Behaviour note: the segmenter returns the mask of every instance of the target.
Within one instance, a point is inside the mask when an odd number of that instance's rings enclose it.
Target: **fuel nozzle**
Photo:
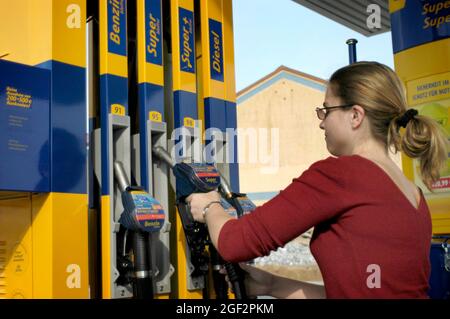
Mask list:
[[[115,178],[121,193],[122,203],[125,211],[120,215],[119,223],[121,224],[127,229],[134,231],[141,231],[150,233],[160,231],[165,221],[165,213],[161,204],[141,187],[131,186],[129,182],[124,168],[122,163],[117,161],[114,165]]]
[[[220,176],[214,165],[203,163],[187,163],[183,162],[177,163],[173,160],[168,152],[161,147],[157,146],[152,149],[154,155],[164,162],[169,165],[176,179],[176,187],[177,199],[184,201],[185,198],[193,193],[204,193],[215,190],[220,184]]]
[[[136,299],[149,299],[153,298],[153,278],[151,266],[151,254],[148,233],[157,232],[162,228],[165,220],[165,213],[161,204],[143,189],[141,187],[131,186],[128,178],[122,163],[118,161],[114,163],[114,175],[121,194],[122,203],[124,210],[119,219],[119,223],[128,230],[133,231],[133,266],[134,270],[133,287],[133,294]],[[126,263],[121,271],[126,271],[130,266],[128,260],[122,261]]]

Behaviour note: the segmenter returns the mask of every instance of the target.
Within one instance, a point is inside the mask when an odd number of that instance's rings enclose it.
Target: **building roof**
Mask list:
[[[366,36],[372,36],[391,30],[390,22],[389,5],[388,0],[315,0],[292,0],[330,19]],[[380,9],[380,28],[369,28],[367,24],[367,20],[373,9],[373,5]]]
[[[281,79],[288,79],[314,89],[324,92],[326,85],[327,81],[312,75],[293,69],[287,67],[282,65],[275,70],[252,84],[241,90],[237,94],[237,104],[241,103],[262,90],[270,86],[276,82]]]

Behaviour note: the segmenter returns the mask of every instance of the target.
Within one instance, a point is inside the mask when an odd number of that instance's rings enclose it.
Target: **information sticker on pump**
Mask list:
[[[216,168],[212,165],[207,165],[200,163],[193,163],[189,164],[193,169],[197,177],[203,182],[208,185],[211,185],[211,189],[219,186],[220,182],[220,175]]]
[[[136,218],[139,223],[143,229],[147,232],[156,232],[160,230],[164,224],[165,220],[165,215],[164,210],[160,203],[155,199],[148,194],[144,192],[131,192],[136,209]]]

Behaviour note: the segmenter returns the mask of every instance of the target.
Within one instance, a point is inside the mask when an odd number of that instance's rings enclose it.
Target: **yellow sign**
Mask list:
[[[116,115],[125,116],[125,107],[119,104],[112,104],[111,107],[111,113]]]
[[[185,117],[184,120],[184,125],[185,127],[189,127],[194,128],[195,126],[195,121],[194,119],[189,117]]]
[[[424,115],[432,118],[440,125],[450,140],[450,123],[449,119],[450,111],[450,72],[444,72],[407,82],[408,104],[415,107],[419,112],[420,115]],[[441,178],[432,185],[432,191],[435,193],[444,193],[450,191],[450,158],[448,158],[446,167],[440,172]],[[413,160],[414,178],[415,182],[428,194],[431,194],[423,184],[420,177],[419,161]]]
[[[450,98],[450,72],[444,72],[446,73],[437,74],[411,81],[407,82],[408,104],[411,106],[430,102]]]
[[[6,104],[12,106],[16,106],[26,108],[30,108],[32,104],[32,99],[31,95],[26,94],[19,92],[16,88],[7,86],[6,89]]]
[[[149,111],[149,120],[155,122],[162,122],[162,114],[159,112],[155,111],[151,111],[150,113]]]
[[[420,115],[424,115],[430,117],[436,121],[442,128],[446,135],[449,140],[450,138],[450,123],[449,119],[450,111],[450,99],[443,100],[439,99],[438,101],[431,102],[420,105],[415,107],[419,112]],[[442,193],[450,191],[450,158],[447,159],[447,164],[444,168],[440,173],[440,179],[432,184],[432,191],[435,193]],[[414,162],[415,180],[416,184],[422,187],[425,193],[430,193],[421,182],[419,173],[420,169],[419,167],[420,165],[418,161],[414,159],[413,164]],[[448,151],[450,152],[450,148]]]

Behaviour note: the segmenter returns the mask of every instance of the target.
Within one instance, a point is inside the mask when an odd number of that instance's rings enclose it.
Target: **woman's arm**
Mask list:
[[[190,195],[187,200],[190,204],[193,217],[198,222],[206,222],[211,236],[212,241],[223,258],[230,262],[240,262],[267,255],[272,251],[284,245],[312,227],[324,221],[333,219],[354,205],[351,189],[347,186],[348,164],[342,160],[330,158],[314,164],[300,176],[273,198],[238,220],[232,218],[217,204],[212,204],[206,215],[206,221],[201,212],[210,202],[220,200],[220,195],[216,192]]]

